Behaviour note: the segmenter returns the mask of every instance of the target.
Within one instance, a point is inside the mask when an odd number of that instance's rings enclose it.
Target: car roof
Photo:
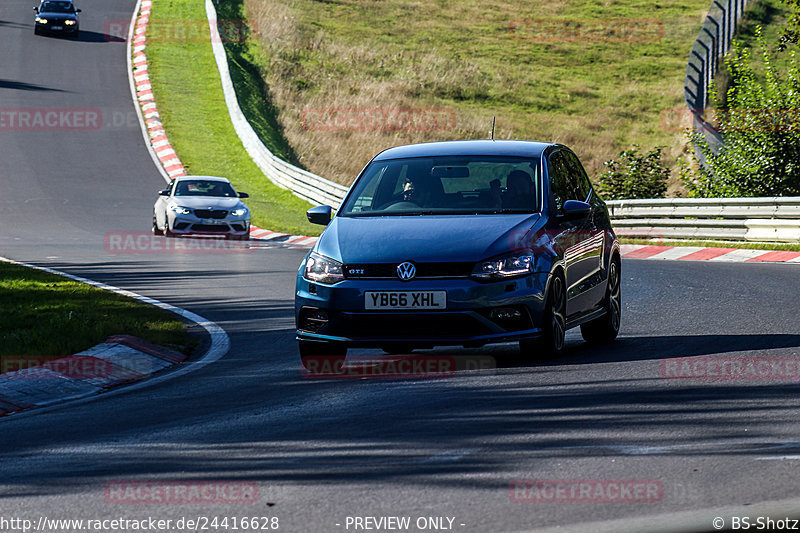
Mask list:
[[[222,177],[209,176],[199,175],[189,175],[185,176],[176,177],[176,181],[195,180],[221,181],[222,182],[230,183],[229,179]]]
[[[433,142],[399,146],[387,149],[377,155],[373,160],[384,160],[401,158],[435,156],[456,156],[477,155],[523,157],[540,157],[546,148],[560,145],[552,143],[516,140],[458,140],[454,141]]]

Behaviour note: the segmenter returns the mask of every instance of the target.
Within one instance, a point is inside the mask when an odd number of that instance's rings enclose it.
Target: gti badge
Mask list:
[[[411,280],[415,276],[416,272],[415,265],[409,262],[403,262],[397,266],[397,274],[399,279],[405,281]]]

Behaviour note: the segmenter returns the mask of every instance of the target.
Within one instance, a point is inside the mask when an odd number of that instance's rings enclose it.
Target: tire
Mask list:
[[[298,341],[302,368],[309,374],[322,374],[326,375],[342,373],[342,368],[346,359],[347,347],[338,343],[322,342]]]
[[[594,344],[601,344],[613,341],[618,336],[621,320],[621,271],[619,258],[614,256],[609,265],[609,271],[606,292],[604,299],[605,315],[588,323],[581,325],[581,333],[585,341]]]
[[[153,218],[153,222],[152,231],[153,235],[161,235],[162,231],[158,228],[156,215],[154,213]]]
[[[35,26],[34,29],[34,34],[36,35],[40,35],[40,31],[39,31],[38,27]]]
[[[520,340],[520,350],[522,355],[529,359],[544,359],[562,355],[565,351],[566,317],[566,290],[564,278],[559,274],[553,276],[548,291],[543,319],[542,336],[534,340]]]
[[[169,238],[175,237],[176,234],[172,232],[169,228],[169,220],[167,215],[165,212],[165,225],[163,231],[163,235],[166,237],[171,237]]]

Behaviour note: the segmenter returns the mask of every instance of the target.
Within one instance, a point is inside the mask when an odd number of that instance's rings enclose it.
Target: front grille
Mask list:
[[[229,231],[228,226],[224,225],[217,225],[197,224],[193,224],[191,229],[194,231],[209,232],[225,232]]]
[[[208,218],[219,219],[224,219],[227,215],[228,212],[225,210],[216,210],[200,209],[196,209],[194,212],[198,218],[203,218],[210,219]]]
[[[421,263],[415,264],[416,272],[414,279],[448,278],[467,278],[472,272],[474,264],[461,262],[442,262],[438,263]],[[398,279],[397,272],[397,263],[381,263],[377,264],[350,264],[344,265],[344,278],[349,279]]]
[[[492,333],[485,324],[467,315],[458,313],[437,313],[433,316],[425,313],[410,313],[406,314],[396,313],[389,314],[341,313],[329,322],[332,334],[340,335],[356,339],[385,338],[448,339],[456,339],[467,338]],[[328,330],[327,325],[320,330]]]

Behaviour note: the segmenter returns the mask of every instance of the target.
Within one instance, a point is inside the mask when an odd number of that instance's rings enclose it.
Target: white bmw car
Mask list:
[[[228,179],[219,177],[203,176],[184,176],[172,180],[166,189],[159,191],[159,196],[154,206],[153,219],[153,232],[171,237],[178,235],[223,235],[227,237],[244,240],[249,239],[250,223],[250,211],[240,198],[249,198],[248,194],[235,191]]]

